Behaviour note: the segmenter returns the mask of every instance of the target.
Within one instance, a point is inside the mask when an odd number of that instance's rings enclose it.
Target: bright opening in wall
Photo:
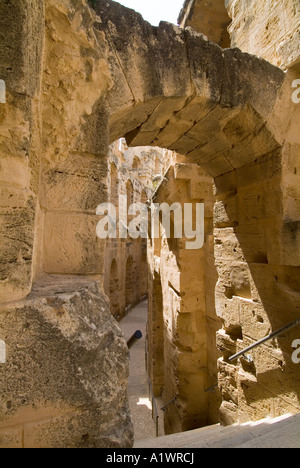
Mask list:
[[[131,8],[142,14],[143,18],[155,26],[159,25],[160,21],[166,21],[177,25],[177,19],[181,10],[183,4],[183,0],[164,0],[163,2],[160,0],[152,0],[151,2],[146,0],[119,0],[119,3],[129,8]]]

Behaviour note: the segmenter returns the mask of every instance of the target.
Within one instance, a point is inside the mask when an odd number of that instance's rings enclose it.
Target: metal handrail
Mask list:
[[[160,409],[162,410],[160,411],[165,411],[171,404],[176,403],[177,399],[177,397],[175,397]]]
[[[154,419],[154,411],[156,415],[155,419],[156,429],[156,436],[158,439],[159,435],[159,415],[153,390],[152,384],[150,378],[149,379],[149,392],[151,397],[152,405],[152,419]]]
[[[239,357],[244,355],[248,352],[275,338],[279,336],[285,332],[295,327],[300,324],[300,318],[299,318],[294,321],[278,330],[272,333],[266,337],[256,342],[250,346],[230,357],[228,360],[230,362],[237,360]]]
[[[205,390],[205,393],[212,392],[218,387],[218,384],[216,384],[210,387]]]
[[[299,318],[278,330],[270,334],[266,337],[260,340],[259,340],[250,346],[232,356],[227,360],[230,362],[236,361],[239,357],[243,356],[250,351],[275,338],[281,335],[285,332],[299,325],[300,325],[300,318]],[[212,391],[218,387],[218,384],[215,385],[205,390],[206,393]]]

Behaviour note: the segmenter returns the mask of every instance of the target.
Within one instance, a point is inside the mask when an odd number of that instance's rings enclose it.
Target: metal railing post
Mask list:
[[[285,326],[278,330],[272,333],[266,337],[256,342],[250,346],[230,357],[228,360],[230,362],[237,360],[239,357],[244,355],[248,352],[275,338],[279,336],[285,332],[295,327],[300,324],[300,318],[298,318],[298,319]]]
[[[237,353],[230,357],[229,356],[228,362],[232,362],[236,360],[240,357],[245,355],[247,353],[254,349],[275,338],[281,335],[287,331],[299,325],[300,325],[300,317],[292,322],[283,327],[276,331],[270,334],[266,337],[254,343],[250,346]],[[209,392],[215,390],[218,386],[218,384],[215,385],[205,390],[205,392]]]
[[[152,418],[154,421],[154,412],[156,416],[155,418],[156,432],[156,437],[159,437],[159,415],[155,399],[151,381],[149,377],[149,392],[151,397],[152,407]]]

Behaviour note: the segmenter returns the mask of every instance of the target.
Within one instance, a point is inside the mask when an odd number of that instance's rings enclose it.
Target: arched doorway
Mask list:
[[[132,180],[128,180],[126,186],[127,204],[127,213],[129,209],[129,208],[134,202],[134,192],[133,183],[130,181]]]

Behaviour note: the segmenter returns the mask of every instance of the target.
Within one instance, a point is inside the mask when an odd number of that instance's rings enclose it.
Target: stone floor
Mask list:
[[[194,449],[199,448],[300,448],[300,414],[296,415],[286,415],[273,419],[268,418],[257,422],[251,422],[244,424],[225,427],[218,425],[207,427],[184,433],[152,439],[147,439],[143,441],[137,441],[134,447],[137,448]]]
[[[135,433],[135,441],[142,440],[146,438],[155,438],[156,434],[155,422],[152,418],[152,406],[149,397],[149,382],[146,369],[145,358],[146,334],[147,319],[148,313],[148,306],[147,302],[143,302],[133,309],[120,323],[122,329],[127,340],[131,337],[136,330],[141,330],[143,334],[143,338],[136,343],[131,349],[130,354],[130,374],[128,386],[129,401],[132,415]],[[163,426],[163,415],[160,411],[159,432],[160,436],[164,435]],[[162,406],[158,400],[157,402],[158,409]]]

